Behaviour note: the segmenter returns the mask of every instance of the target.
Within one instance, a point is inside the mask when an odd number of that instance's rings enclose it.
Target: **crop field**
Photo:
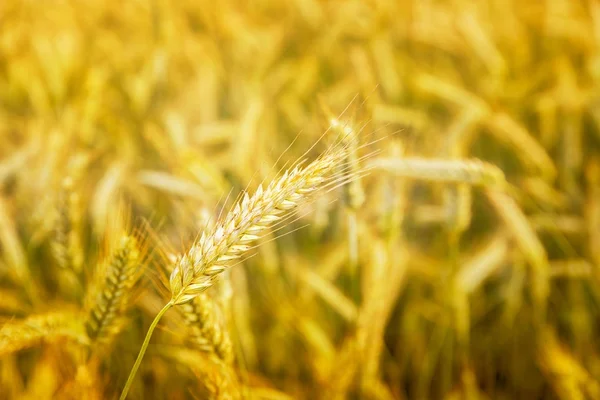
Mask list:
[[[417,400],[600,399],[600,0],[45,0],[0,0],[0,399]]]

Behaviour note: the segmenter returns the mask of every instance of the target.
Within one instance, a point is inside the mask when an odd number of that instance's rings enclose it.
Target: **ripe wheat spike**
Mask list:
[[[284,172],[282,176],[271,182],[264,190],[261,183],[252,197],[245,193],[231,211],[208,231],[203,232],[200,238],[186,254],[176,258],[175,266],[170,277],[171,299],[157,315],[148,330],[141,349],[119,399],[125,400],[142,360],[153,332],[161,318],[172,306],[184,304],[189,302],[212,286],[220,274],[228,268],[234,260],[239,260],[251,247],[251,243],[260,238],[268,228],[276,223],[284,223],[287,216],[302,202],[306,200],[320,188],[342,184],[356,177],[355,174],[338,169],[347,155],[347,145],[343,143],[335,145],[312,162],[305,166],[305,160],[301,160]]]
[[[413,158],[379,158],[373,159],[370,163],[371,167],[387,171],[401,177],[415,179],[438,182],[464,183],[476,186],[494,187],[498,188],[506,184],[506,179],[502,170],[491,164],[477,159],[455,160],[435,159],[419,158],[415,157]]]
[[[262,236],[270,226],[282,219],[319,188],[340,179],[339,173],[335,173],[335,168],[340,165],[346,155],[346,147],[341,147],[337,151],[327,152],[311,163],[303,167],[301,162],[264,188],[261,184],[252,197],[245,193],[242,198],[226,216],[223,220],[216,224],[210,233],[204,232],[187,253],[179,258],[170,276],[171,304],[184,304],[212,286],[217,278],[233,261],[237,260],[251,248],[250,244]]]
[[[97,287],[92,292],[87,313],[88,317],[85,324],[87,333],[91,341],[104,344],[108,344],[121,329],[124,315],[128,307],[132,289],[139,278],[140,252],[137,240],[132,236],[122,236],[119,245],[103,268],[107,268],[101,274]]]
[[[78,193],[74,189],[73,179],[70,177],[66,177],[61,184],[61,188],[58,194],[57,209],[56,208],[57,215],[54,232],[55,236],[50,248],[60,268],[71,269],[78,273],[81,268],[82,260],[82,253],[76,228],[79,221],[78,209],[80,201]]]
[[[202,293],[190,302],[182,305],[180,309],[190,332],[193,346],[204,352],[215,355],[227,364],[231,364],[233,360],[233,350],[231,341],[228,333],[226,329],[218,318],[218,308],[214,301],[206,293]]]
[[[62,338],[69,338],[80,343],[85,343],[86,339],[80,324],[79,325],[80,316],[76,313],[68,311],[62,312],[58,311],[45,314],[35,315],[21,321],[12,321],[5,324],[0,328],[0,356],[8,354],[35,346],[45,341],[53,341]]]

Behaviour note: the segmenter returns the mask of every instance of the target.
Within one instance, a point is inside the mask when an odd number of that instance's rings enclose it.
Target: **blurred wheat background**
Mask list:
[[[246,192],[262,194],[262,188],[302,156],[312,160],[332,146],[340,132],[352,133],[341,168],[347,178],[301,203],[286,222],[264,230],[252,246],[235,247],[246,255],[213,273],[220,279],[164,313],[128,394],[131,399],[600,399],[600,2],[593,0],[300,0],[144,1],[4,0],[0,2],[0,399],[114,399],[121,393],[150,324],[169,299],[169,275],[176,276],[189,249],[223,234],[215,225]]]

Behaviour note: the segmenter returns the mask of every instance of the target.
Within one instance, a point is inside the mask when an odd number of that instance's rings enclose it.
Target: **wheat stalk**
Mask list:
[[[163,315],[173,306],[187,303],[212,286],[219,275],[251,248],[251,243],[261,237],[269,227],[284,220],[301,202],[305,200],[318,189],[350,177],[343,171],[336,171],[336,167],[341,165],[347,154],[347,148],[343,143],[331,148],[306,166],[304,159],[284,172],[282,176],[272,182],[264,189],[262,183],[251,197],[246,192],[229,213],[208,232],[203,232],[200,238],[187,253],[177,258],[175,265],[170,277],[171,299],[157,315],[148,330],[140,351],[119,400],[125,399],[142,360],[153,332]]]

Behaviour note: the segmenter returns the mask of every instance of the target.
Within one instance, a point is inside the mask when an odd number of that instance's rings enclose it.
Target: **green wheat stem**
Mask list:
[[[148,346],[150,340],[154,330],[162,317],[174,304],[171,300],[165,305],[157,315],[150,326],[148,330],[145,338],[134,365],[131,370],[128,378],[124,388],[120,396],[119,400],[125,400],[126,398],[132,383],[135,377]]]

